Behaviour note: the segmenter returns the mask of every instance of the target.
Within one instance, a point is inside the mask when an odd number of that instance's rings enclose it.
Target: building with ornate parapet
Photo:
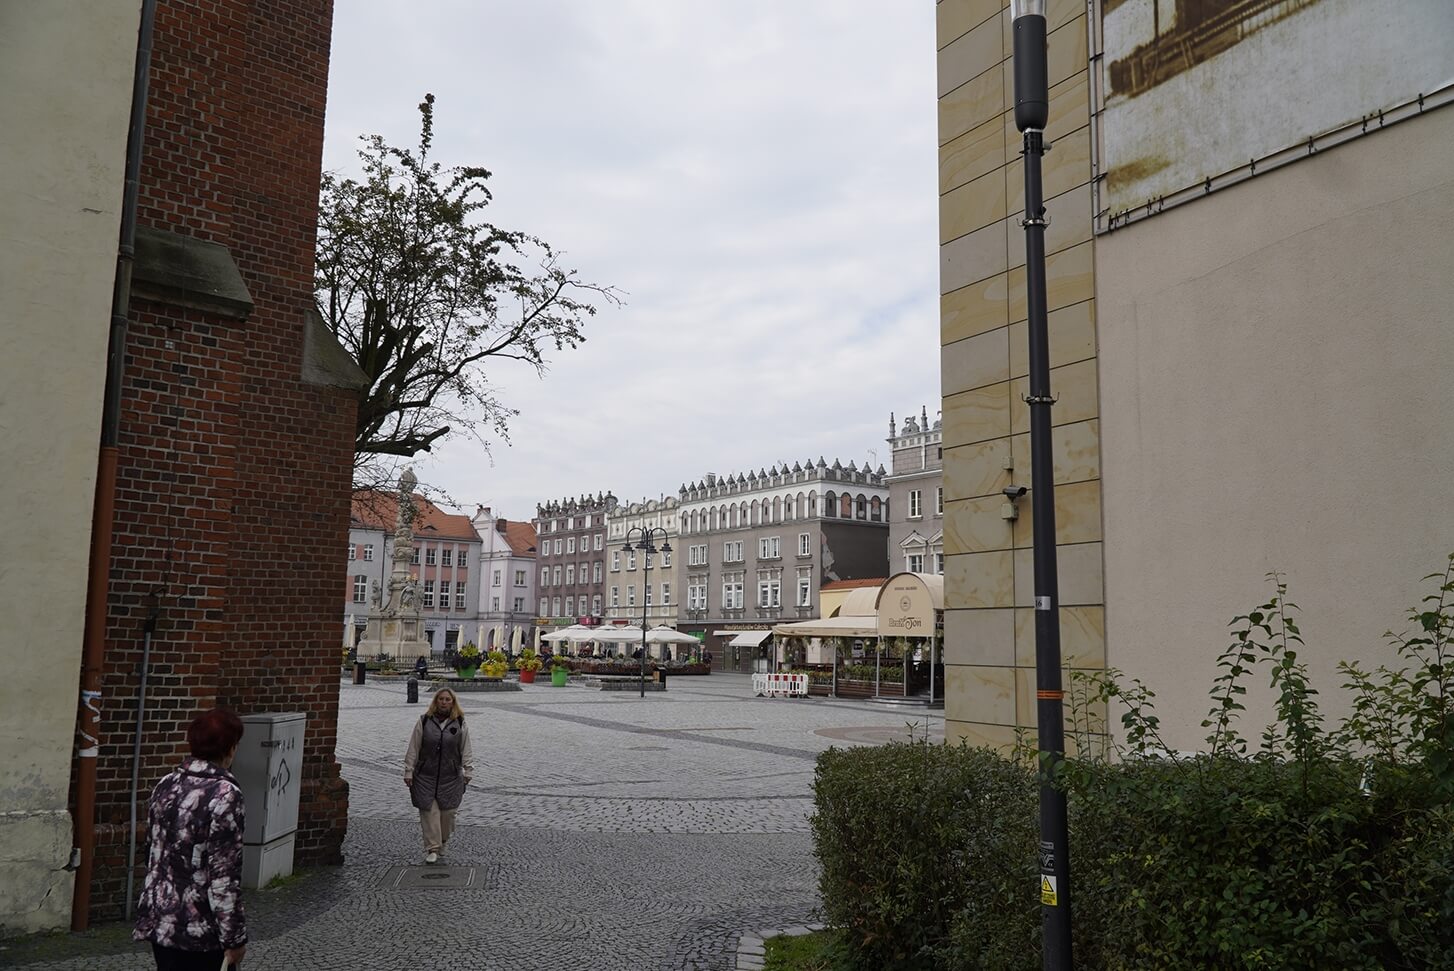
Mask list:
[[[613,493],[598,493],[594,496],[569,497],[540,504],[532,524],[536,528],[538,553],[537,626],[546,632],[576,623],[599,623],[604,611],[607,518],[616,510],[618,503]]]
[[[888,542],[888,554],[891,571],[943,574],[944,570],[944,490],[942,480],[941,423],[937,418],[931,426],[926,407],[921,407],[921,415],[906,417],[901,428],[890,414],[888,443],[891,450],[891,473],[884,478],[890,489],[891,515]]]
[[[885,469],[835,461],[831,466],[821,457],[816,462],[775,464],[769,469],[720,477],[713,473],[680,488],[677,512],[680,536],[674,556],[679,588],[679,629],[701,635],[718,669],[751,671],[764,654],[773,624],[818,616],[820,587],[829,581],[887,576],[886,541],[891,510]]]

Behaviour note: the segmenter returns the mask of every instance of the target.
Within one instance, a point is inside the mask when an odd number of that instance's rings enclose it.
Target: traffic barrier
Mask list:
[[[808,676],[804,674],[770,673],[755,673],[753,677],[753,690],[755,695],[761,697],[805,697],[808,693]]]

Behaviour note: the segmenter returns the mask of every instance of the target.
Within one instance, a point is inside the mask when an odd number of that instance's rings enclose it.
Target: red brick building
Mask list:
[[[139,194],[137,250],[124,372],[102,692],[102,742],[97,768],[96,851],[89,913],[98,920],[119,917],[123,904],[132,751],[144,628],[155,615],[143,733],[139,819],[152,786],[185,752],[185,724],[200,710],[222,704],[240,712],[297,710],[308,713],[296,858],[302,863],[338,863],[346,827],[347,789],[335,758],[341,635],[337,594],[345,573],[339,554],[347,540],[358,373],[313,311],[312,279],[332,15],[330,0],[160,0],[156,15]]]

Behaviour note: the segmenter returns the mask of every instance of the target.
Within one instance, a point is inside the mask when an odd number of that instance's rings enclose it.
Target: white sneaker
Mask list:
[[[425,864],[430,865],[436,864],[438,861],[438,853],[431,851],[425,855]]]

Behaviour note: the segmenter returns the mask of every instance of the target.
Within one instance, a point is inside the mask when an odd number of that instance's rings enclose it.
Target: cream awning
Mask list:
[[[769,629],[762,630],[732,631],[718,631],[714,632],[716,636],[733,636],[726,646],[735,647],[759,647],[769,637],[773,634],[773,630]]]
[[[878,634],[876,615],[860,616],[839,616],[777,625],[773,629],[773,633],[783,636],[804,637],[827,637],[876,638]]]

